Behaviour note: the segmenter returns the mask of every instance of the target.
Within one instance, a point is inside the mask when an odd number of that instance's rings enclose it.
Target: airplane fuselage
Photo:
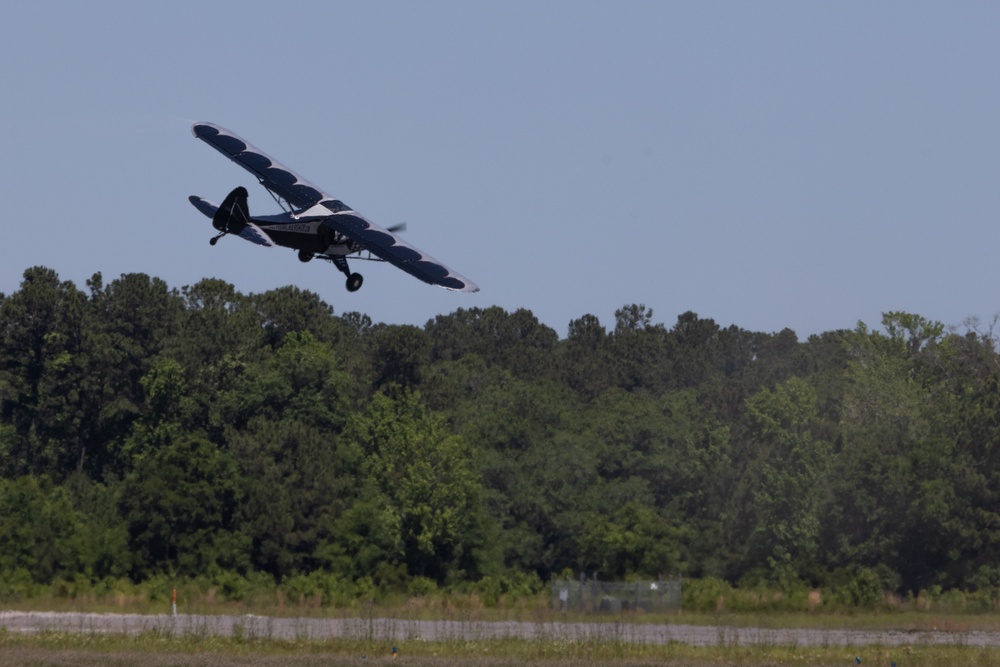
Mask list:
[[[305,219],[293,213],[282,213],[273,215],[251,216],[250,221],[255,225],[277,245],[308,253],[335,256],[346,256],[357,250],[349,239],[326,226],[321,219]]]

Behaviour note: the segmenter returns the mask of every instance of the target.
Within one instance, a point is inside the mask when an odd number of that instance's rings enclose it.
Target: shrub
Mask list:
[[[31,574],[26,568],[16,568],[16,569],[0,572],[0,600],[7,601],[18,601],[33,597],[40,593],[41,587],[35,583]]]
[[[689,611],[710,612],[722,611],[725,607],[727,601],[731,601],[734,590],[728,582],[712,577],[701,579],[685,579],[682,588],[682,608]]]
[[[438,590],[437,585],[433,580],[423,577],[414,577],[409,582],[407,589],[408,594],[412,597],[425,597],[434,593]]]
[[[864,567],[857,567],[848,570],[849,576],[847,581],[835,587],[834,595],[841,603],[860,608],[872,609],[884,602],[884,590],[882,581],[875,569]]]

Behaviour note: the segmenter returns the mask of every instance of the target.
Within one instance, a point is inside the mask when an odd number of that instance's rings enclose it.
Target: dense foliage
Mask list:
[[[234,574],[283,580],[313,572],[390,587],[413,581],[448,583],[529,574],[545,579],[569,570],[611,578],[678,573],[745,584],[868,585],[867,591],[1000,588],[1000,361],[992,331],[952,331],[914,314],[888,313],[877,332],[864,326],[798,340],[794,332],[755,333],[685,313],[668,329],[642,305],[625,305],[610,331],[592,314],[571,321],[565,339],[524,310],[459,309],[419,327],[376,324],[359,312],[338,315],[314,294],[292,287],[247,296],[220,280],[207,279],[178,291],[147,275],[127,274],[107,284],[96,274],[83,291],[48,268],[28,269],[18,292],[0,296],[0,573],[36,581]]]

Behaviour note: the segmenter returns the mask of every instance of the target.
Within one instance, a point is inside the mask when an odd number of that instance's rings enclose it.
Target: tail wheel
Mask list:
[[[346,287],[349,292],[354,292],[358,290],[362,286],[363,280],[363,276],[358,273],[351,273],[347,279],[346,283]]]

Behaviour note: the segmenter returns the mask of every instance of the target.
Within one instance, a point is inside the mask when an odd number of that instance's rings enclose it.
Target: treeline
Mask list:
[[[337,314],[315,294],[291,286],[248,296],[223,281],[208,279],[178,290],[144,274],[128,274],[106,284],[98,273],[81,289],[45,267],[29,268],[18,291],[0,297],[0,576],[37,582],[237,575],[283,581],[314,574],[391,589],[413,582],[517,581],[583,572],[606,578],[667,575],[719,578],[740,585],[851,586],[903,594],[931,588],[1000,591],[1000,362],[992,329],[953,331],[915,314],[888,313],[880,327],[830,332],[800,341],[792,330],[759,334],[684,313],[668,328],[641,305],[625,305],[609,328],[588,313],[571,322],[565,339],[525,310],[462,308],[417,327],[377,324],[361,313]]]

